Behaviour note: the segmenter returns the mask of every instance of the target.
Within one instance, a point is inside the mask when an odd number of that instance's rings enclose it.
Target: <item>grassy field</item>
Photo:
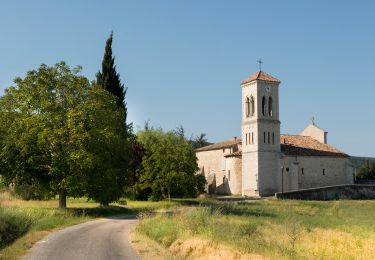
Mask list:
[[[182,204],[179,202],[146,202],[128,201],[126,206],[121,206],[117,204],[112,204],[107,208],[100,208],[98,203],[90,202],[83,198],[77,199],[69,198],[67,202],[68,209],[58,209],[58,200],[38,201],[26,201],[18,199],[10,195],[8,191],[4,190],[0,192],[0,259],[16,259],[25,254],[28,249],[37,241],[41,239],[52,231],[71,225],[90,220],[95,218],[113,215],[138,214],[139,212],[150,211],[162,208],[168,208],[177,206]]]
[[[137,233],[144,235],[157,242],[173,253],[183,258],[208,257],[212,259],[276,259],[375,259],[375,201],[335,201],[323,202],[279,200],[271,199],[244,204],[223,204],[217,203],[210,206],[192,207],[182,209],[172,214],[160,214],[156,216],[144,216],[136,228]]]

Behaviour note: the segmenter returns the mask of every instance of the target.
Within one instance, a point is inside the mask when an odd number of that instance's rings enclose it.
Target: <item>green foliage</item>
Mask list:
[[[7,89],[0,101],[0,118],[1,146],[0,171],[5,183],[16,185],[28,185],[28,187],[41,187],[56,194],[62,191],[73,197],[85,195],[105,204],[120,197],[125,180],[127,161],[126,162],[127,148],[125,130],[125,123],[122,119],[124,111],[117,106],[115,98],[102,88],[90,85],[88,79],[80,75],[80,67],[73,69],[62,62],[50,67],[42,64],[37,70],[29,71],[24,79],[17,78],[14,86]]]
[[[206,134],[202,133],[200,135],[195,137],[191,139],[191,143],[194,149],[196,149],[212,144],[207,141]]]
[[[130,197],[128,198],[134,199],[142,197],[142,192],[138,183],[139,179],[137,172],[141,168],[142,164],[142,160],[145,154],[145,149],[141,143],[138,140],[136,135],[130,132],[129,135],[129,144],[130,142],[129,152],[128,173],[127,184],[125,188],[125,196]],[[143,200],[147,200],[147,196],[148,195],[144,194]]]
[[[181,203],[177,201],[168,202],[166,201],[159,202],[141,201],[128,201],[126,207],[118,206],[112,204],[108,207],[99,207],[98,203],[92,201],[88,201],[87,198],[68,198],[69,209],[55,209],[58,202],[56,199],[45,201],[23,201],[9,194],[8,189],[2,189],[0,193],[0,259],[20,259],[30,247],[30,245],[41,239],[46,234],[39,231],[47,231],[75,224],[99,217],[105,217],[119,215],[135,215],[147,211],[154,211],[163,208],[177,207]]]
[[[8,209],[0,208],[0,249],[6,246],[11,243],[15,240],[22,235],[27,232],[31,224],[31,219],[26,215],[20,215],[13,211]]]
[[[375,158],[367,157],[363,157],[351,156],[350,158],[350,162],[353,166],[353,167],[358,169],[364,166],[367,160],[368,161],[371,163],[375,163]]]
[[[113,96],[99,87],[93,87],[91,90],[92,98],[82,106],[81,110],[83,113],[78,115],[77,121],[85,121],[84,127],[82,134],[88,135],[88,140],[82,144],[89,156],[88,167],[89,165],[87,192],[88,197],[105,205],[118,199],[122,194],[125,185],[128,161],[128,143],[126,139],[125,122],[120,118],[123,118],[123,109],[119,109],[114,101]]]
[[[142,166],[138,172],[139,176],[139,188],[143,191],[147,191],[149,198],[153,200],[158,200],[172,196],[178,196],[182,197],[191,196],[195,196],[204,189],[205,180],[204,177],[195,174],[198,170],[195,152],[189,142],[179,134],[175,132],[163,132],[162,129],[155,129],[149,128],[138,133],[138,139],[145,149],[145,156],[143,157]]]
[[[375,180],[375,163],[373,162],[369,162],[369,160],[366,160],[364,164],[359,170],[356,177],[359,180]]]
[[[24,200],[45,200],[54,197],[54,193],[44,186],[39,184],[39,183],[28,184],[24,183],[19,183],[12,188],[12,193],[17,196],[23,199]]]
[[[116,70],[116,66],[114,65],[115,59],[112,54],[112,50],[113,32],[112,32],[106,42],[105,51],[102,63],[102,70],[96,74],[97,82],[98,85],[105,89],[112,94],[117,97],[117,102],[118,106],[124,109],[125,113],[124,117],[126,122],[126,107],[125,100],[126,90],[120,80],[120,76]]]

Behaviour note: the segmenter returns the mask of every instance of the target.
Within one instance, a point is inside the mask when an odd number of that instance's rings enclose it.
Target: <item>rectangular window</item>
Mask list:
[[[268,132],[268,144],[270,144],[270,132]]]
[[[325,169],[323,167],[323,175],[325,175]]]
[[[229,182],[230,180],[231,176],[230,178],[231,174],[230,176],[230,170],[228,170],[228,178]]]
[[[304,172],[304,168],[301,168],[301,173],[303,176]]]
[[[275,136],[273,131],[272,136],[272,144],[275,144],[274,140],[275,142],[274,138]]]
[[[266,143],[266,133],[264,131],[264,143]]]
[[[248,143],[248,134],[246,132],[246,146]]]
[[[253,145],[254,143],[254,133],[252,131],[251,137]]]

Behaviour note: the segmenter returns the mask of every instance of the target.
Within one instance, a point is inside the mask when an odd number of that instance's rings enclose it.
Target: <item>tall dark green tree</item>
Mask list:
[[[105,89],[112,94],[117,97],[117,102],[118,106],[124,109],[125,122],[126,120],[127,112],[125,100],[125,96],[127,90],[121,82],[120,77],[116,70],[115,62],[115,58],[112,53],[113,32],[112,31],[109,37],[106,42],[105,51],[102,63],[102,69],[96,75],[98,85]]]

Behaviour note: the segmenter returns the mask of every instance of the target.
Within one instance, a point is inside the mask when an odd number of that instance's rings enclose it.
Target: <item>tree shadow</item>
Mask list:
[[[117,206],[110,206],[106,207],[86,208],[67,208],[66,211],[70,212],[76,216],[81,216],[100,217],[115,217],[122,216],[135,215],[139,213],[139,210],[131,209],[125,207]]]

